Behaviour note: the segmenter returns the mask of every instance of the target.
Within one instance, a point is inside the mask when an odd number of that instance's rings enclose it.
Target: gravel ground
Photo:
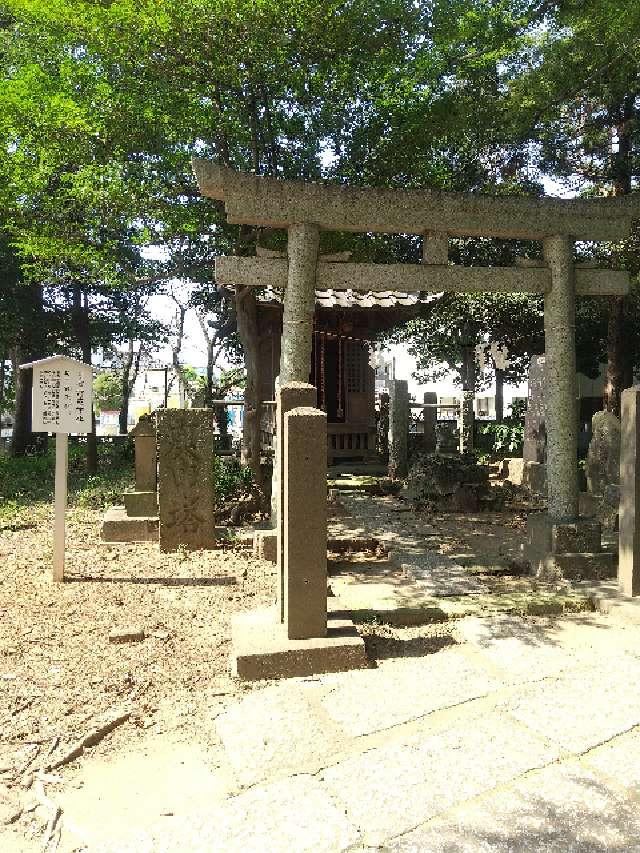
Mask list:
[[[113,545],[99,541],[100,511],[74,510],[69,513],[67,562],[64,585],[50,583],[51,531],[50,507],[35,508],[28,522],[0,532],[0,618],[3,628],[0,634],[0,786],[29,790],[35,773],[64,758],[74,744],[124,712],[131,714],[126,723],[104,739],[102,748],[123,748],[136,732],[152,726],[178,730],[187,738],[198,740],[199,732],[189,721],[197,719],[199,706],[222,707],[243,688],[228,675],[229,623],[231,612],[265,604],[273,598],[273,566],[254,559],[249,552],[233,547],[207,552],[160,554],[156,543]],[[143,641],[113,643],[111,633],[131,630],[145,632]]]

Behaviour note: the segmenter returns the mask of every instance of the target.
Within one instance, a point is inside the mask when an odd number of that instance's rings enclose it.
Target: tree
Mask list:
[[[640,172],[640,126],[638,119],[640,92],[637,59],[640,42],[640,7],[622,0],[571,0],[560,5],[557,13],[531,43],[528,53],[521,57],[517,76],[511,83],[511,105],[522,126],[522,136],[536,143],[538,169],[562,180],[573,193],[624,196],[634,191]],[[627,345],[628,314],[634,312],[630,300],[616,296],[610,300],[607,335],[607,366],[604,400],[604,408],[619,414],[621,389],[631,382],[633,369],[640,354]],[[598,253],[614,264],[637,273],[638,261],[625,246],[609,245],[600,248]],[[637,236],[628,245],[637,247]]]
[[[120,411],[122,404],[122,393],[120,377],[114,371],[101,371],[95,377],[93,383],[94,406],[99,415],[102,411]]]

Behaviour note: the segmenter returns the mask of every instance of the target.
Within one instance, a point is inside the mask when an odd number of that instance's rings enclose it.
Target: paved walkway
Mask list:
[[[188,744],[168,747],[162,735],[145,734],[140,750],[111,762],[95,757],[85,758],[78,783],[60,796],[66,822],[60,851],[79,849],[116,852],[275,851],[453,851],[563,851],[640,851],[640,607],[629,605],[608,616],[585,614],[559,620],[507,617],[460,619],[451,640],[431,655],[413,636],[390,642],[376,669],[276,683],[252,690],[218,716],[201,720],[202,729],[210,729],[217,745],[199,754]]]

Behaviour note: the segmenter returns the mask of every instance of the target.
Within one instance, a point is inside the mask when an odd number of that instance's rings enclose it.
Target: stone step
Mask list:
[[[616,577],[617,573],[618,560],[616,554],[608,551],[587,553],[563,553],[554,555],[554,562],[566,580],[600,580]]]
[[[107,542],[127,542],[158,541],[159,531],[159,522],[158,517],[129,517],[124,506],[113,506],[108,509],[104,517],[102,529],[102,539]]]

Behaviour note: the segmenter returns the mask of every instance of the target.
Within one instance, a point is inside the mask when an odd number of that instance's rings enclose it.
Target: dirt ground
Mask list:
[[[201,725],[202,718],[214,719],[242,692],[263,687],[239,684],[228,673],[231,613],[269,603],[274,597],[274,566],[253,558],[250,552],[232,544],[217,551],[160,553],[157,544],[106,544],[99,539],[102,511],[73,509],[68,513],[66,581],[61,585],[50,584],[51,506],[36,507],[28,520],[0,531],[0,745],[0,839],[3,822],[39,845],[50,836],[49,850],[55,848],[55,795],[59,782],[71,782],[86,753],[116,756],[150,735],[160,735],[162,742],[196,744],[206,751],[216,730]],[[402,512],[410,527],[439,526],[442,553],[471,554],[489,559],[510,556],[521,533],[522,520],[514,521],[512,514],[434,519]],[[401,629],[380,625],[365,627],[368,652],[373,662],[402,636],[413,637],[426,654],[450,644],[451,626],[443,625]],[[142,631],[145,639],[132,642],[111,642],[112,631]]]

